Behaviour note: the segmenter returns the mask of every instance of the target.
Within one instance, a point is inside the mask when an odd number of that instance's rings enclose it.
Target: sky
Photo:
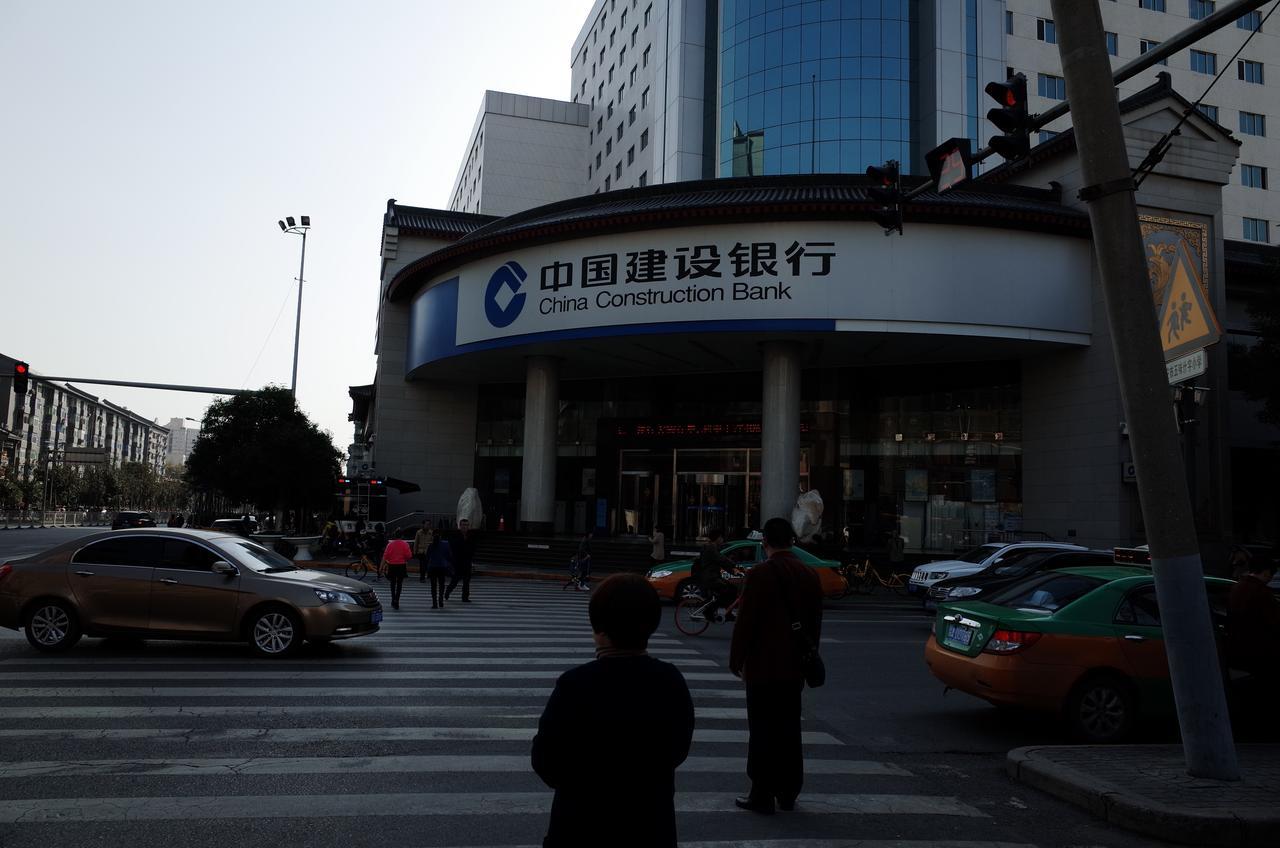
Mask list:
[[[297,395],[302,409],[345,450],[351,439],[347,386],[372,382],[382,215],[390,197],[403,204],[444,208],[486,88],[568,100],[571,45],[592,4],[589,0],[553,0],[298,2],[58,2],[0,0],[0,77],[4,82],[0,148],[0,352],[29,362],[34,374],[236,388],[290,384],[300,238],[280,232],[277,219],[308,214],[313,226],[307,238]],[[214,395],[86,385],[80,387],[164,424],[172,417],[200,418]]]

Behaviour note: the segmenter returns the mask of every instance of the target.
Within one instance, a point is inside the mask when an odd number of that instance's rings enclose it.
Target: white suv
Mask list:
[[[916,568],[911,575],[908,585],[908,591],[914,594],[925,594],[930,586],[939,581],[950,578],[974,575],[992,566],[1003,563],[1017,556],[1035,551],[1058,550],[1088,550],[1082,546],[1071,544],[1043,542],[1024,542],[1020,543],[988,543],[975,548],[955,559],[930,562]]]

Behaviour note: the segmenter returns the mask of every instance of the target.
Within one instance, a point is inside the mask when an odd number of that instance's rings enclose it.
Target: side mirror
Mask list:
[[[238,575],[238,570],[236,566],[229,562],[222,560],[217,560],[212,565],[212,569],[213,573],[228,576],[234,576]]]

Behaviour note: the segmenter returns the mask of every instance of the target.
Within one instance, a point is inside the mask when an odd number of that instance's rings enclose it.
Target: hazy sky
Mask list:
[[[36,374],[234,387],[289,384],[300,239],[280,233],[276,221],[287,215],[310,214],[298,394],[303,409],[345,449],[350,440],[348,385],[371,382],[382,214],[390,196],[410,205],[445,207],[485,88],[568,99],[570,50],[591,0],[284,2],[0,2],[0,78],[4,93],[0,142],[0,352],[28,361]],[[212,396],[85,385],[85,389],[151,418],[200,417]]]

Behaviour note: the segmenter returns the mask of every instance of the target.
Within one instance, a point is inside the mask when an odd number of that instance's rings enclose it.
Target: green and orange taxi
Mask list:
[[[1076,737],[1094,743],[1114,742],[1128,735],[1140,719],[1171,713],[1172,695],[1153,577],[1149,569],[1127,566],[1094,566],[1041,573],[993,595],[984,602],[942,602],[924,652],[929,670],[946,685],[1001,706],[1021,707],[1062,716]],[[1204,578],[1218,636],[1233,581]]]
[[[645,576],[663,600],[677,600],[683,596],[685,588],[692,583],[691,571],[694,559],[684,559],[661,564],[650,569]],[[829,597],[841,597],[846,594],[847,582],[840,572],[840,563],[819,558],[799,547],[794,547],[792,552],[804,563],[814,569],[820,580],[824,594]],[[721,553],[740,569],[747,570],[765,559],[762,542],[748,539],[731,542],[721,547]]]

